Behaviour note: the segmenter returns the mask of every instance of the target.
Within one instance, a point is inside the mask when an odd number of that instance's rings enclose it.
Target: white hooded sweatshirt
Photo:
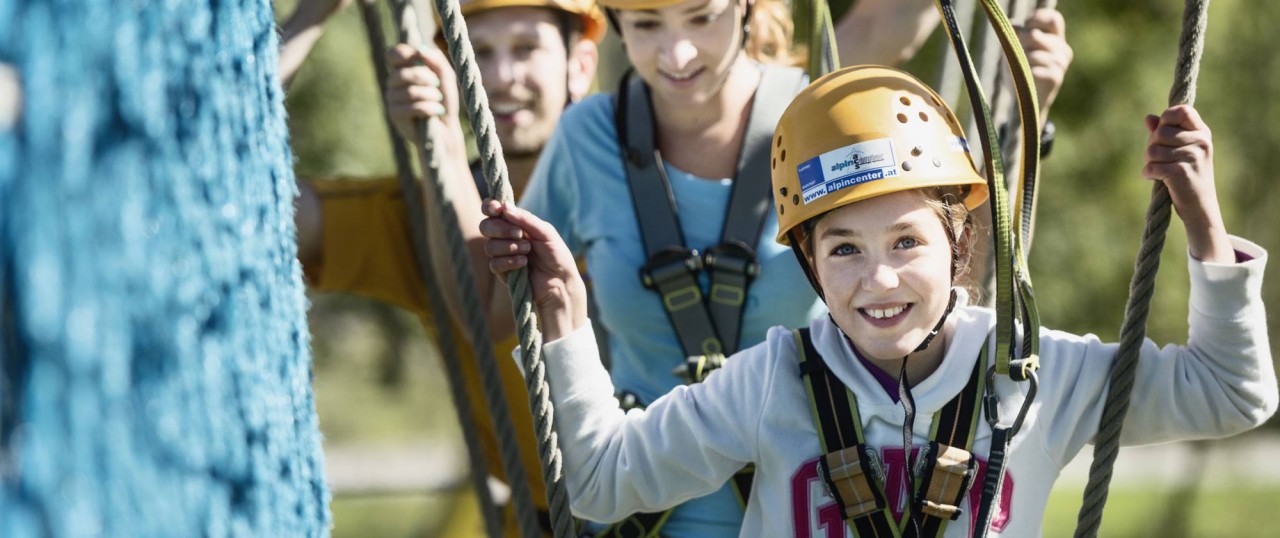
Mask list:
[[[792,331],[775,326],[764,343],[738,353],[701,384],[677,388],[644,410],[620,411],[608,374],[600,365],[590,326],[544,346],[572,507],[579,517],[611,523],[635,512],[655,512],[719,489],[741,467],[754,462],[757,471],[740,536],[819,538],[851,536],[815,465],[822,452],[799,367]],[[1266,252],[1254,244],[1233,238],[1233,246],[1252,260],[1234,264],[1209,264],[1190,259],[1189,337],[1186,346],[1143,344],[1122,440],[1124,446],[1234,435],[1261,424],[1277,409],[1277,383],[1270,352],[1261,287]],[[1002,497],[992,525],[992,536],[1039,537],[1044,509],[1057,474],[1096,434],[1107,389],[1109,372],[1117,347],[1093,337],[1042,329],[1040,389],[1020,432],[1013,438]],[[857,395],[866,443],[880,448],[888,498],[899,515],[908,496],[902,483],[902,409],[856,358],[839,328],[825,315],[810,324],[815,347],[839,379]],[[994,314],[988,309],[961,305],[950,315],[954,328],[940,368],[912,388],[917,408],[914,429],[915,450],[927,443],[933,415],[965,386],[983,345],[994,329]],[[1027,385],[999,377],[996,384],[1003,424],[1008,424],[1021,406]],[[959,520],[949,523],[945,537],[970,536],[971,516],[981,488],[979,477]],[[984,466],[990,447],[991,429],[981,418],[972,449]]]

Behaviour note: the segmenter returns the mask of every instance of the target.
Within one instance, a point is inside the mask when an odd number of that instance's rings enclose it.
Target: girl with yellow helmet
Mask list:
[[[585,313],[586,296],[568,248],[550,225],[518,207],[486,201],[481,229],[495,274],[528,266],[541,321],[566,475],[576,513],[589,519],[610,521],[634,512],[662,509],[716,490],[742,465],[756,465],[742,536],[847,536],[945,536],[986,535],[972,522],[984,502],[991,510],[989,532],[1006,536],[1037,536],[1052,484],[1060,470],[1094,437],[1116,347],[1095,337],[1041,330],[1041,385],[1005,463],[1008,477],[998,495],[979,492],[993,430],[980,417],[984,392],[996,395],[1005,416],[1025,399],[1027,387],[1002,378],[985,387],[995,313],[967,304],[967,293],[956,286],[974,237],[968,212],[989,196],[954,115],[933,91],[904,72],[865,65],[839,70],[807,86],[786,109],[770,142],[773,206],[779,224],[775,238],[792,249],[830,311],[799,331],[773,327],[764,342],[735,355],[701,384],[676,388],[643,410],[623,411],[613,402],[613,385],[596,358],[596,344]],[[1145,120],[1150,136],[1143,176],[1167,185],[1188,234],[1190,342],[1161,348],[1149,341],[1143,346],[1123,440],[1127,445],[1231,435],[1261,424],[1275,412],[1279,398],[1267,339],[1261,281],[1267,253],[1258,246],[1226,234],[1214,189],[1209,130],[1193,108],[1181,106]],[[810,292],[798,276],[765,302]],[[906,423],[899,396],[911,399],[915,420]]]
[[[568,108],[542,151],[521,200],[521,206],[551,223],[579,258],[585,259],[598,309],[597,322],[606,329],[614,385],[627,403],[642,406],[682,384],[695,381],[735,351],[762,342],[773,325],[799,326],[826,311],[813,291],[787,292],[804,273],[787,247],[770,241],[780,230],[770,202],[768,173],[773,129],[786,104],[805,84],[798,69],[777,65],[791,62],[789,19],[778,0],[601,0],[599,4],[620,35],[635,73],[615,93],[590,96]],[[624,536],[641,529],[638,534],[702,538],[738,535],[752,478],[745,473],[670,512],[643,516],[613,530]],[[513,333],[504,284],[481,276],[479,286],[493,297],[489,320],[496,336]],[[438,90],[415,92],[455,104],[450,83]],[[474,232],[482,215],[461,211],[462,229]],[[479,207],[465,199],[475,191],[460,188],[455,207]],[[863,7],[897,2],[878,0],[858,3]],[[932,12],[931,3],[913,2],[911,6]],[[1050,41],[1065,47],[1060,31]],[[426,110],[416,98],[413,110]]]

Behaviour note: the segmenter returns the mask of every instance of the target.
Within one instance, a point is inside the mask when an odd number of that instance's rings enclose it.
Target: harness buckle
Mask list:
[[[696,275],[703,267],[702,257],[697,250],[678,247],[669,247],[650,257],[640,269],[641,281],[646,288],[658,291],[668,311],[678,311],[702,303],[702,292],[697,283]]]
[[[974,484],[977,473],[977,461],[968,450],[935,442],[928,445],[928,454],[921,460],[925,462],[920,474],[921,484],[915,500],[915,506],[921,513],[942,519],[957,520],[964,512],[959,506]]]
[[[703,355],[689,356],[684,362],[673,369],[672,373],[685,379],[686,384],[700,383],[712,372],[722,367],[726,357],[720,353],[712,353]]]
[[[742,305],[745,300],[747,284],[759,274],[760,265],[756,260],[756,255],[753,249],[739,241],[731,241],[709,248],[703,256],[703,266],[714,272],[725,273],[735,278],[728,283],[713,277],[713,284],[710,290],[710,299],[714,302],[736,307]]]
[[[874,449],[864,444],[825,454],[818,460],[819,470],[824,480],[824,485],[828,494],[840,505],[842,515],[847,521],[885,509],[886,504],[884,497],[879,494],[883,486],[883,477],[879,473],[879,462]]]

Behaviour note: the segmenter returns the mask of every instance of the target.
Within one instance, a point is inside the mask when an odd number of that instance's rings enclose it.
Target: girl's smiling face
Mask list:
[[[746,62],[740,51],[742,47],[742,21],[745,5],[741,0],[686,0],[670,6],[649,10],[618,10],[618,21],[628,58],[639,74],[655,92],[671,103],[702,105],[714,98],[722,89],[735,62]]]
[[[812,232],[808,258],[816,274],[833,319],[864,357],[879,362],[898,361],[915,351],[939,321],[949,302],[952,283],[952,245],[938,210],[920,189],[888,194],[842,206],[820,217]],[[924,352],[940,359],[943,346],[936,342]]]

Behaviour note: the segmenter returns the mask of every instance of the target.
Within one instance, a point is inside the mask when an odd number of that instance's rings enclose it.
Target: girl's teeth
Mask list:
[[[867,312],[871,317],[878,319],[883,319],[895,316],[905,310],[906,306],[905,305],[889,309],[868,309]]]

